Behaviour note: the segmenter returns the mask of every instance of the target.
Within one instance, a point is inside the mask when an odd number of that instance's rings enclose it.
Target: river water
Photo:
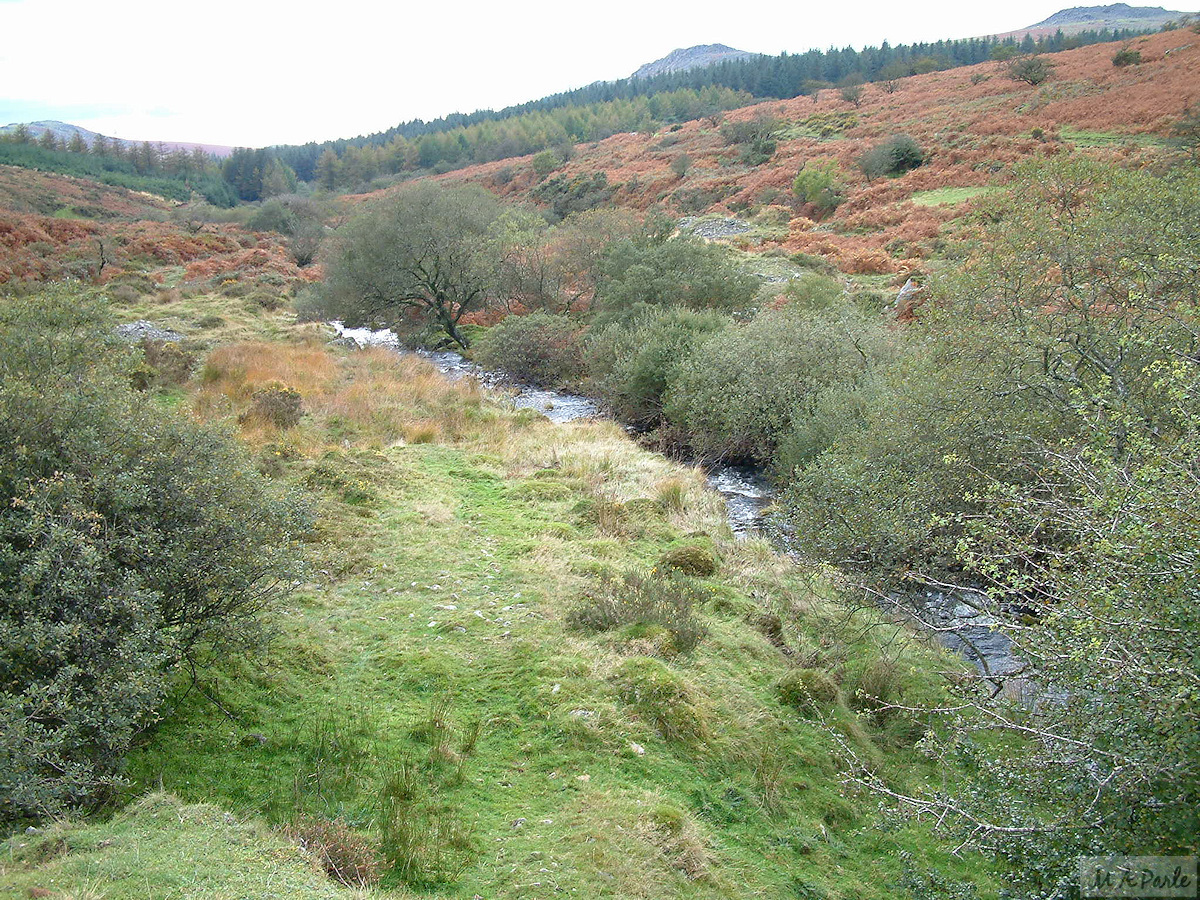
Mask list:
[[[986,613],[985,598],[972,592],[929,589],[890,598],[896,608],[906,612],[916,625],[933,632],[942,645],[961,654],[985,675],[1002,680],[1020,671],[1023,664],[1009,637],[997,629],[998,621]],[[505,396],[514,408],[534,408],[555,422],[562,423],[578,420],[608,418],[600,406],[589,397],[536,387],[487,371],[453,351],[406,351],[390,330],[375,331],[363,328],[345,328],[333,322],[339,334],[365,346],[388,346],[400,352],[414,352],[427,359],[450,379],[469,377]],[[707,468],[707,482],[725,501],[727,520],[738,539],[767,535],[767,523],[776,491],[762,471],[750,466],[718,465]]]

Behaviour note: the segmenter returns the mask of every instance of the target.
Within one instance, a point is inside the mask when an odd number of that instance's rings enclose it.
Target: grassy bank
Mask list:
[[[874,796],[859,794],[840,777],[852,757],[906,786],[931,775],[916,747],[923,723],[882,705],[935,697],[937,671],[959,663],[905,641],[894,628],[833,606],[824,577],[795,569],[762,542],[735,543],[702,476],[638,448],[618,427],[601,422],[555,426],[532,413],[503,410],[471,384],[449,384],[426,363],[381,351],[331,351],[309,331],[291,331],[291,340],[230,343],[213,348],[184,390],[195,414],[236,423],[271,477],[306,488],[319,508],[309,579],[276,616],[274,643],[256,658],[220,657],[194,681],[183,679],[169,713],[132,759],[128,810],[109,823],[61,828],[54,855],[6,844],[0,892],[46,888],[51,896],[299,896],[231,864],[227,880],[183,879],[196,833],[264,859],[291,854],[281,834],[241,822],[265,820],[321,854],[380,859],[381,891],[444,897],[894,897],[917,874],[936,868],[952,879],[978,881],[981,875],[918,826],[890,824]],[[307,414],[295,428],[278,429],[257,405],[261,390],[274,384],[298,391]],[[210,802],[238,818],[194,809]],[[303,859],[287,877],[311,877]],[[338,895],[330,882],[310,896]],[[149,790],[173,795],[139,802]]]

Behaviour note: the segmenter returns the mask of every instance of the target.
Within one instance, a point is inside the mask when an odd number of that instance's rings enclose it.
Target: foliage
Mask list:
[[[879,177],[899,175],[921,166],[925,161],[925,155],[915,140],[907,135],[895,135],[884,142],[875,146],[858,158],[858,165],[869,180]]]
[[[1117,52],[1112,58],[1112,63],[1114,67],[1123,67],[1141,64],[1142,60],[1141,52],[1126,46]]]
[[[1018,896],[1065,896],[1076,886],[1080,854],[1194,854],[1200,764],[1196,602],[1190,574],[1198,554],[1196,466],[1200,417],[1195,349],[1200,326],[1195,310],[1200,181],[1194,172],[1157,175],[1075,157],[1017,167],[1011,195],[989,200],[985,230],[970,260],[940,282],[937,299],[909,329],[904,353],[865,392],[826,452],[797,470],[788,499],[796,527],[795,546],[818,559],[837,561],[879,588],[916,571],[936,580],[987,589],[979,604],[1016,643],[1028,703],[1008,703],[989,678],[961,680],[962,699],[924,743],[949,766],[966,762],[973,777],[958,789],[900,795],[904,807],[957,825],[960,838],[997,856]],[[862,773],[864,783],[899,796],[878,779]]]
[[[17,166],[94,179],[106,184],[154,194],[176,201],[185,202],[191,199],[193,189],[214,205],[224,207],[233,206],[237,200],[236,194],[207,159],[199,168],[194,167],[189,156],[187,165],[165,170],[156,160],[150,165],[137,162],[126,155],[102,154],[82,154],[44,148],[36,144],[0,140],[0,164]]]
[[[824,215],[836,209],[845,200],[845,187],[839,178],[840,168],[835,160],[828,160],[824,162],[806,162],[797,174],[792,184],[793,193],[801,202],[813,205],[818,213]]]
[[[578,384],[584,374],[584,364],[578,324],[566,317],[538,311],[526,316],[508,316],[486,333],[476,344],[475,357],[485,368],[502,370],[520,380],[550,386]]]
[[[755,118],[742,120],[726,120],[720,127],[721,135],[728,144],[743,146],[738,160],[747,166],[756,166],[766,162],[774,155],[777,147],[777,137],[781,123],[775,118],[768,116],[760,116]]]
[[[736,267],[727,249],[688,235],[671,238],[652,233],[616,242],[597,263],[597,288],[596,305],[602,320],[629,319],[646,307],[678,305],[694,309],[732,310],[749,303],[757,288],[757,281]]]
[[[726,326],[728,319],[718,312],[691,310],[674,306],[645,308],[627,321],[614,323],[589,333],[586,346],[588,369],[592,385],[620,420],[642,427],[651,425],[661,419],[663,398],[679,367],[708,336]]]
[[[532,198],[550,206],[552,221],[559,221],[572,214],[594,209],[607,203],[616,191],[617,185],[609,185],[606,173],[601,171],[591,175],[581,174],[570,177],[564,174],[548,180],[539,185],[531,194]]]
[[[247,223],[249,227],[256,230],[277,232],[289,238],[289,248],[297,264],[301,266],[309,265],[315,258],[325,233],[322,210],[313,200],[295,195],[274,196],[263,203]]]
[[[827,673],[819,669],[805,668],[790,669],[779,680],[776,685],[776,691],[781,703],[806,713],[818,713],[841,701],[841,694],[836,684]]]
[[[1193,104],[1185,112],[1172,126],[1171,133],[1173,143],[1189,156],[1193,163],[1200,163],[1200,104]]]
[[[817,452],[829,438],[824,429],[813,424],[822,396],[830,390],[840,390],[866,377],[888,345],[886,329],[845,303],[822,310],[793,305],[763,311],[753,321],[717,332],[684,361],[666,395],[665,408],[669,421],[684,431],[694,449],[709,459],[747,460],[771,465],[782,441],[792,445],[791,457]]]
[[[369,205],[339,230],[326,257],[325,309],[347,320],[388,325],[399,322],[410,309],[441,330],[452,343],[465,348],[470,343],[458,325],[466,313],[485,307],[494,294],[500,261],[497,246],[488,239],[490,228],[501,213],[497,198],[477,186],[443,186],[425,181],[391,194]]]
[[[556,152],[550,149],[546,149],[534,155],[531,161],[531,165],[536,175],[540,178],[544,178],[562,165],[562,160]]]
[[[243,420],[253,418],[282,430],[295,427],[300,421],[304,413],[302,397],[298,391],[280,383],[273,383],[253,393],[251,409],[243,416]]]
[[[260,615],[283,591],[294,565],[296,541],[305,519],[296,504],[273,499],[241,451],[222,434],[170,415],[128,386],[129,354],[114,346],[108,318],[97,299],[62,286],[27,299],[8,301],[0,312],[0,418],[4,431],[0,464],[0,613],[0,769],[9,774],[0,790],[0,819],[57,812],[96,800],[119,781],[124,756],[135,736],[152,723],[166,693],[170,672],[181,662],[198,663],[204,646],[218,639],[224,649],[255,640]]]
[[[1007,68],[1007,74],[1011,79],[1035,86],[1040,85],[1048,79],[1053,72],[1054,64],[1039,56],[1021,56],[1011,61]]]

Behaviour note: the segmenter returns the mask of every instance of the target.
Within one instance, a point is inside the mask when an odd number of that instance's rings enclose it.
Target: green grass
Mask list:
[[[350,900],[359,894],[334,883],[296,846],[258,824],[240,819],[208,804],[187,804],[160,792],[145,797],[108,822],[89,825],[65,823],[50,825],[43,833],[15,838],[0,847],[0,897],[90,900],[197,898],[220,900],[255,897],[295,900]]]
[[[1068,129],[1063,127],[1060,131],[1061,139],[1072,143],[1079,147],[1092,148],[1112,148],[1130,145],[1142,148],[1149,147],[1163,147],[1167,145],[1167,141],[1159,135],[1145,134],[1128,134],[1113,132],[1104,132]]]
[[[343,896],[340,888],[314,881],[293,849],[252,821],[278,826],[310,819],[341,821],[406,864],[385,878],[380,891],[446,898],[895,897],[910,853],[917,867],[991,887],[980,860],[958,858],[923,826],[881,820],[877,798],[847,789],[840,776],[854,754],[902,786],[934,775],[913,744],[921,729],[875,726],[838,700],[822,720],[781,702],[777,685],[796,660],[829,673],[847,699],[870,661],[899,651],[898,701],[909,697],[903,684],[936,685],[935,670],[958,664],[938,652],[889,646],[892,629],[863,628],[828,601],[829,585],[757,542],[735,542],[700,474],[640,449],[612,423],[555,425],[530,415],[465,404],[423,412],[437,422],[432,442],[329,441],[281,458],[277,477],[313,492],[319,513],[311,575],[274,619],[274,641],[255,658],[221,657],[193,683],[183,678],[162,723],[131,756],[127,813],[71,831],[70,851],[50,860],[24,851],[20,835],[3,847],[0,892],[49,884],[64,897],[278,897]],[[708,633],[692,653],[680,653],[653,627],[636,626],[595,633],[570,629],[564,621],[606,574],[651,570],[668,547],[699,541],[717,551],[719,574],[694,581],[695,613]],[[205,296],[131,306],[122,313],[174,324],[220,314],[238,334],[268,335],[287,324],[269,314],[243,321],[235,299]],[[788,657],[759,622],[778,615]],[[398,805],[409,828],[399,836],[386,811]],[[339,434],[374,433],[343,418]]]
[[[964,186],[962,187],[949,187],[917,192],[908,199],[917,206],[939,206],[956,204],[993,193],[1000,189],[994,186]]]

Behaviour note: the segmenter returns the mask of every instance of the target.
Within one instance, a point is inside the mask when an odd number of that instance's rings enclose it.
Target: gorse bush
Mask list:
[[[895,135],[884,142],[872,148],[858,158],[859,167],[869,180],[879,177],[898,175],[919,167],[925,162],[925,155],[915,140],[907,135]]]
[[[53,813],[98,799],[119,780],[124,755],[134,737],[153,722],[177,665],[202,663],[205,647],[218,640],[224,650],[257,641],[260,615],[290,584],[306,516],[300,505],[273,497],[242,451],[222,433],[168,414],[129,385],[130,352],[112,338],[111,324],[100,301],[77,290],[59,286],[27,299],[6,301],[0,313],[0,657],[0,820]]]
[[[679,307],[645,308],[627,321],[612,324],[589,334],[586,345],[587,363],[592,386],[621,420],[643,427],[652,425],[662,418],[663,398],[679,367],[707,337],[725,327],[730,320],[722,313],[709,311],[695,311]]]
[[[502,370],[522,380],[549,386],[574,385],[584,377],[584,363],[578,323],[565,316],[554,315],[539,311],[526,316],[508,316],[479,339],[475,351],[476,358],[485,368]]]

